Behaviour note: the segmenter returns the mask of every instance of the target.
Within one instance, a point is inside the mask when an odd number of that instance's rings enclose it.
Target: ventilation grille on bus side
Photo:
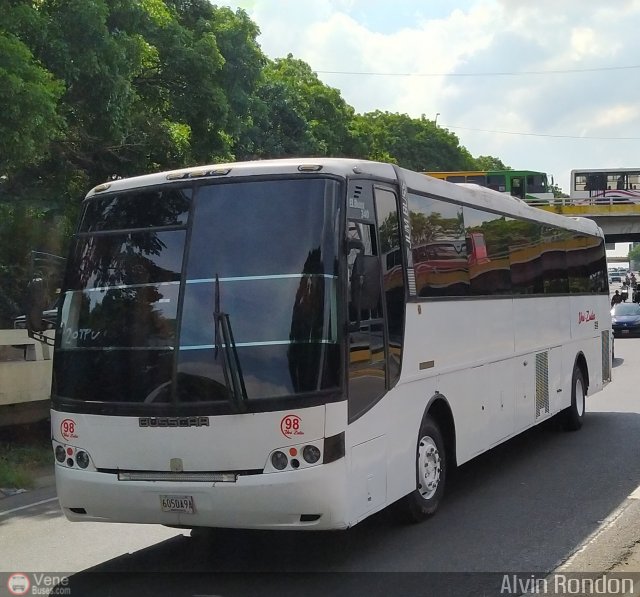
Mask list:
[[[535,418],[537,419],[543,415],[549,413],[549,386],[548,363],[548,352],[544,352],[536,354],[536,397]]]
[[[355,185],[353,189],[352,198],[355,199],[359,199],[362,194],[363,188],[363,187],[359,185]]]
[[[612,376],[611,372],[610,351],[610,334],[609,330],[601,331],[602,347],[602,376],[603,382],[607,382],[611,381]]]

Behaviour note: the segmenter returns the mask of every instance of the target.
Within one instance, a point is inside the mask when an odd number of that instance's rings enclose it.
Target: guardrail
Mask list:
[[[52,351],[50,347],[28,336],[27,330],[0,330],[0,426],[37,422],[44,419],[49,415],[52,368]],[[53,336],[53,332],[47,332],[47,335]]]

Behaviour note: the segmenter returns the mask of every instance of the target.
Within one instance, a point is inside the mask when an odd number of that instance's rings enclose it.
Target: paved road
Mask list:
[[[54,501],[0,516],[0,570],[44,571],[76,573],[71,579],[72,595],[281,595],[374,594],[493,595],[502,572],[529,574],[553,570],[601,527],[640,484],[640,387],[640,339],[617,339],[613,382],[604,391],[587,399],[588,414],[582,431],[564,434],[552,422],[529,432],[461,467],[437,516],[421,525],[400,526],[389,512],[380,513],[347,532],[311,534],[220,530],[205,538],[193,539],[183,532],[159,527],[127,525],[72,524],[65,521]],[[640,521],[625,521],[628,531],[640,538]],[[31,496],[35,502],[53,498],[52,491]],[[8,510],[7,500],[3,500],[0,510]],[[381,572],[405,574],[372,574]]]

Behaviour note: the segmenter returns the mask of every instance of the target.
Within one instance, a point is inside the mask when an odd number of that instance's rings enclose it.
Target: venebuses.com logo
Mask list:
[[[6,585],[10,595],[18,596],[29,595],[66,596],[71,594],[68,577],[63,575],[43,573],[32,573],[28,574],[19,572],[10,574],[8,577]]]
[[[28,594],[31,585],[29,577],[25,574],[21,573],[15,573],[10,575],[7,582],[7,586],[9,591],[11,595],[24,595]]]

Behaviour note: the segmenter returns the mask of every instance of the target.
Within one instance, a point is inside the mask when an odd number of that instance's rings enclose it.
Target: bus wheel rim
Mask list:
[[[425,436],[420,439],[418,446],[418,491],[423,499],[428,500],[434,496],[438,488],[441,475],[441,460],[439,451],[437,445],[431,437]]]
[[[585,407],[584,393],[583,386],[581,379],[576,379],[575,388],[575,403],[576,409],[578,416],[582,417],[584,413]]]

